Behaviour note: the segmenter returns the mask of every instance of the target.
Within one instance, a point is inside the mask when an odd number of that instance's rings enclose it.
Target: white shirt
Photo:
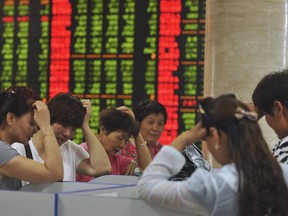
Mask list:
[[[154,203],[183,212],[189,213],[191,215],[208,215],[219,216],[228,215],[230,216],[237,215],[237,202],[238,180],[238,175],[235,166],[232,164],[226,165],[219,169],[209,172],[205,169],[199,168],[192,174],[190,178],[185,181],[177,182],[168,181],[169,178],[179,172],[184,164],[185,160],[181,153],[171,146],[164,146],[145,170],[142,176],[138,182],[138,192],[140,197]],[[288,165],[283,170],[287,186],[288,184]]]
[[[83,148],[77,144],[70,140],[67,141],[60,146],[60,150],[62,158],[64,171],[64,176],[63,181],[76,181],[76,172],[77,168],[81,161],[89,157],[89,155],[87,151]],[[44,163],[43,159],[41,158],[36,149],[32,141],[30,139],[29,144],[31,149],[32,157],[33,155],[33,160]],[[11,146],[15,149],[23,156],[26,156],[25,148],[23,144],[19,143],[15,143]],[[24,185],[28,183],[23,182],[23,186]]]
[[[273,148],[272,152],[273,154],[279,162],[288,164],[288,136],[284,138],[276,144]]]

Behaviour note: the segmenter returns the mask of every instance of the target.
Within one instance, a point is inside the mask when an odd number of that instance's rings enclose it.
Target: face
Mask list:
[[[265,112],[265,119],[268,125],[272,128],[279,139],[282,139],[287,136],[287,129],[286,131],[287,124],[287,120],[286,120],[282,118],[282,120],[278,118],[274,115],[266,114]]]
[[[71,126],[67,126],[57,123],[53,123],[55,124],[52,124],[53,131],[56,137],[57,141],[59,145],[59,146],[66,142],[67,141],[73,138],[76,132],[76,130],[77,128]]]
[[[140,125],[140,130],[143,137],[145,141],[146,141],[153,144],[157,142],[159,139],[164,129],[164,118],[163,114],[159,114],[150,114],[145,117],[142,121]]]
[[[102,144],[108,155],[114,155],[123,149],[129,142],[129,138],[128,134],[120,130],[117,130],[112,132],[108,134],[105,130],[106,129],[101,129],[99,136],[99,140]]]
[[[276,124],[275,126],[276,121],[275,123],[275,117],[269,114],[263,114],[265,115],[265,119],[267,123],[275,132],[277,135],[277,133],[274,128],[275,128]]]
[[[37,132],[37,125],[34,120],[32,111],[27,113],[19,117],[15,117],[14,114],[11,130],[12,128],[13,138],[10,140],[13,140],[13,142],[19,142],[25,144],[27,144],[30,139],[33,135],[33,134]]]
[[[264,113],[267,124],[272,128],[279,139],[282,139],[288,136],[287,130],[288,132],[288,113],[287,109],[282,103],[278,101],[274,101],[273,108],[273,115],[266,113]]]

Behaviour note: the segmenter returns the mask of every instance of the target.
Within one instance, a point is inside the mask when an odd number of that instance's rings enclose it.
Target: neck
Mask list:
[[[10,138],[9,140],[9,136],[8,138],[5,132],[4,134],[2,130],[0,133],[0,139],[1,141],[11,145],[13,142]]]

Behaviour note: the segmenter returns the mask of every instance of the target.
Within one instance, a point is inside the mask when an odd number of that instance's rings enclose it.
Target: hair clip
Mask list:
[[[201,103],[198,107],[198,112],[204,116],[205,116],[206,119],[210,119],[209,118],[203,107],[202,108]]]
[[[205,111],[201,105],[199,105],[198,108],[199,113],[206,115]]]
[[[256,112],[248,111],[247,111],[240,107],[237,107],[236,111],[235,116],[238,120],[242,119],[243,117],[247,117],[248,119],[253,121],[257,121],[258,117]]]

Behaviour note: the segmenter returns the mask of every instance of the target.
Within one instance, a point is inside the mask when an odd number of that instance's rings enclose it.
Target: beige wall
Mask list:
[[[266,74],[273,71],[282,69],[287,66],[288,41],[288,0],[207,0],[206,23],[205,60],[204,85],[204,96],[217,96],[224,93],[235,93],[238,98],[244,101],[251,101],[251,95],[258,81]],[[272,130],[267,125],[264,119],[260,119],[260,125],[265,137],[271,148],[277,142],[277,138]]]

